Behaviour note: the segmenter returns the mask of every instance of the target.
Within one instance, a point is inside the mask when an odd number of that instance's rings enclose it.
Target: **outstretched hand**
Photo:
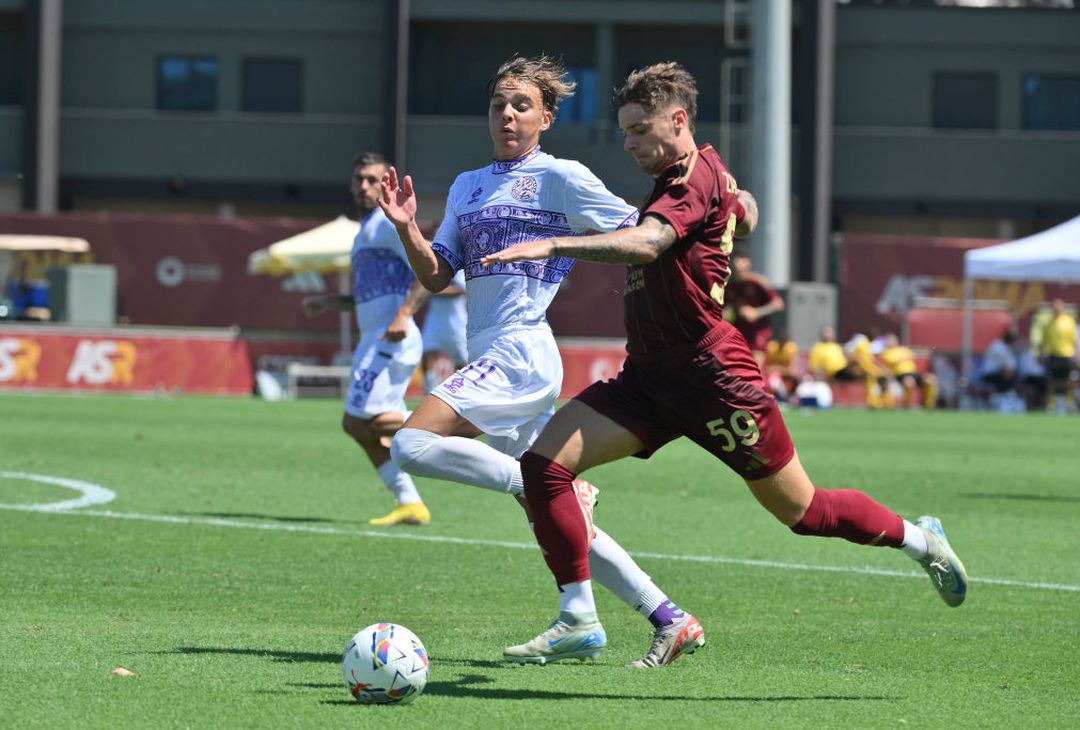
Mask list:
[[[406,225],[414,220],[417,212],[417,203],[411,176],[405,175],[399,186],[398,174],[395,167],[391,166],[384,175],[380,184],[381,192],[378,203],[388,218],[396,225]]]
[[[549,258],[553,255],[554,247],[552,239],[546,239],[521,243],[511,246],[483,257],[480,262],[485,266],[490,266],[496,263],[506,263],[527,260],[540,260]]]

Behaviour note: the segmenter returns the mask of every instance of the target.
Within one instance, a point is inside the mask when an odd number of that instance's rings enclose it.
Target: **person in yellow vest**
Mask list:
[[[850,381],[857,380],[861,375],[855,363],[849,362],[843,347],[836,340],[835,331],[833,327],[826,325],[820,329],[820,340],[813,345],[808,353],[807,370],[819,381]]]
[[[890,385],[891,375],[887,368],[880,364],[873,353],[870,339],[864,334],[855,334],[846,344],[844,349],[851,363],[855,369],[865,380],[867,406],[872,409],[895,408],[895,401],[891,392]]]
[[[1055,298],[1052,302],[1053,317],[1043,330],[1042,337],[1042,351],[1045,358],[1047,377],[1047,410],[1051,411],[1055,410],[1058,392],[1063,392],[1065,399],[1065,408],[1072,413],[1077,409],[1075,394],[1078,376],[1077,345],[1077,323],[1075,317],[1066,311],[1065,302],[1060,298]]]
[[[922,407],[929,409],[935,407],[937,402],[938,386],[937,378],[931,373],[919,373],[913,351],[909,348],[900,344],[898,337],[891,332],[885,336],[885,347],[879,357],[885,366],[903,389],[905,407],[910,407],[914,399],[916,388],[922,388]]]
[[[782,330],[778,337],[769,340],[766,345],[765,352],[765,374],[769,385],[779,400],[786,401],[798,385],[799,379],[797,369],[797,361],[799,350],[797,343],[789,339],[786,330]]]

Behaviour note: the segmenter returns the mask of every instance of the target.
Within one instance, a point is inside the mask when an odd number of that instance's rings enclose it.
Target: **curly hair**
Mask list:
[[[613,99],[613,105],[616,110],[628,104],[637,103],[650,112],[673,105],[686,109],[691,132],[694,128],[698,92],[695,79],[686,69],[677,62],[668,61],[654,64],[631,72],[623,85],[616,93]]]
[[[495,88],[503,79],[510,78],[534,85],[539,89],[544,109],[551,112],[553,116],[557,113],[559,101],[574,94],[576,82],[567,79],[565,68],[561,62],[544,54],[530,58],[521,57],[515,54],[501,65],[494,75],[489,80],[486,88],[488,99],[493,97]]]

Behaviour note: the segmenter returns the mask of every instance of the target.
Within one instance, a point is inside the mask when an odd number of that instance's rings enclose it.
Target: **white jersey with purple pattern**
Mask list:
[[[381,209],[377,208],[360,220],[360,229],[355,237],[351,253],[352,288],[356,317],[362,339],[381,335],[393,319],[404,300],[414,280],[413,273],[395,228]]]
[[[469,362],[431,392],[488,435],[491,446],[516,458],[529,446],[554,412],[554,402],[560,393],[563,373],[559,351],[546,318],[546,310],[575,261],[558,257],[536,262],[518,262],[485,267],[479,262],[484,255],[520,242],[599,231],[605,232],[637,224],[638,211],[608,191],[588,169],[577,162],[557,159],[537,149],[520,159],[506,162],[496,161],[487,167],[461,174],[450,189],[445,217],[433,241],[433,250],[457,270],[464,270],[467,281],[467,325]]]
[[[407,337],[396,342],[380,339],[398,311],[414,281],[414,277],[396,230],[381,209],[375,209],[361,220],[351,253],[352,291],[360,338],[353,355],[351,378],[345,400],[345,411],[358,418],[369,419],[382,413],[406,411],[404,396],[411,375],[420,361],[422,346],[419,328],[410,320]]]
[[[449,191],[445,215],[433,241],[433,249],[456,270],[464,270],[468,282],[467,327],[471,353],[473,338],[488,340],[493,332],[519,328],[546,327],[546,311],[573,264],[573,259],[557,257],[538,262],[519,262],[483,267],[481,257],[520,242],[606,231],[637,224],[637,210],[608,191],[590,170],[576,161],[558,159],[537,149],[514,161],[494,161],[486,167],[460,174]]]

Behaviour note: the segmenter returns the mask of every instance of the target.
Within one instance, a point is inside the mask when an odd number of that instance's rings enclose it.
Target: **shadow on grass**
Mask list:
[[[785,695],[707,696],[589,693],[578,693],[540,690],[483,688],[463,687],[455,683],[436,682],[428,684],[423,694],[428,696],[506,700],[541,699],[548,700],[578,700],[589,699],[631,701],[728,702],[766,703],[818,701],[823,702],[850,701],[856,702],[877,701],[897,701],[899,697],[842,695],[820,695],[798,696]],[[319,704],[334,705],[357,705],[355,699],[324,699]]]
[[[274,521],[287,523],[318,524],[333,524],[343,521],[324,518],[283,516],[254,513],[222,512],[203,512],[183,511],[179,514],[224,519],[254,519]]]
[[[432,696],[510,700],[533,699],[569,700],[592,699],[619,700],[665,700],[703,702],[746,702],[750,703],[856,701],[897,701],[900,697],[869,695],[748,695],[714,696],[652,695],[551,691],[530,689],[501,689],[482,686],[490,684],[496,680],[482,674],[466,674],[455,680],[429,682],[423,694]],[[341,655],[337,653],[297,652],[257,649],[209,647],[180,647],[173,653],[190,654],[228,654],[245,656],[268,657],[277,662],[311,662],[340,663]],[[517,665],[502,661],[484,660],[432,659],[440,665],[455,665],[489,669],[520,670]],[[344,691],[344,684],[304,682],[285,685],[299,690],[325,690]],[[337,705],[357,705],[353,699],[322,699],[320,704]],[[276,695],[281,691],[266,691]]]
[[[260,649],[217,647],[180,647],[169,653],[197,655],[202,654],[227,654],[245,656],[267,657],[277,662],[292,663],[322,662],[331,663],[340,663],[342,659],[342,653],[318,652],[301,652]]]
[[[1073,503],[1080,503],[1080,496],[1066,495],[1013,494],[1011,493],[960,493],[958,496],[975,499],[994,499],[1003,500],[1026,501],[1062,502]]]
[[[454,681],[428,683],[423,695],[461,698],[465,697],[508,700],[535,699],[568,700],[593,699],[622,700],[655,700],[713,702],[745,702],[756,703],[822,701],[894,701],[899,697],[847,695],[759,695],[705,696],[618,694],[602,693],[586,693],[525,689],[503,689],[475,686],[493,683],[492,678],[482,675],[466,675]],[[305,689],[332,690],[343,691],[343,684],[318,683],[292,683],[287,686]],[[356,701],[347,698],[323,699],[320,704],[337,705],[356,705]]]

